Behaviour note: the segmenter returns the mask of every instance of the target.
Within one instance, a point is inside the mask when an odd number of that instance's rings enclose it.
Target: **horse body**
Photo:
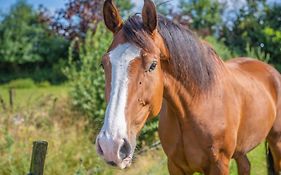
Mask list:
[[[218,163],[221,158],[226,161],[221,163],[221,167],[225,166],[228,170],[228,163],[231,158],[238,158],[251,150],[265,139],[269,132],[275,120],[277,111],[277,105],[281,99],[280,86],[281,85],[279,73],[269,66],[265,64],[255,60],[243,58],[238,58],[230,61],[223,65],[224,69],[220,73],[218,83],[213,87],[211,92],[193,101],[191,96],[192,92],[187,92],[186,88],[182,87],[181,83],[174,80],[166,80],[168,82],[164,92],[165,103],[160,115],[159,128],[160,137],[163,148],[169,159],[169,166],[172,174],[184,174],[184,172],[204,172],[208,171],[209,165]]]
[[[251,60],[244,58],[243,59],[235,60],[230,61],[230,66],[239,65],[236,69],[232,67],[236,80],[240,85],[239,94],[243,101],[239,102],[243,105],[240,108],[241,112],[240,123],[238,132],[237,149],[239,151],[248,152],[265,138],[269,132],[277,115],[278,110],[281,110],[278,106],[278,103],[280,103],[281,97],[281,87],[280,74],[274,69],[270,66],[261,62],[255,60]]]
[[[124,24],[117,9],[111,0],[106,0],[103,8],[106,27],[114,33],[114,39],[107,53],[102,60],[106,81],[106,99],[108,103],[104,124],[96,140],[97,151],[101,157],[111,165],[118,166],[123,169],[130,166],[136,143],[137,136],[147,119],[157,115],[160,110],[159,131],[160,140],[168,159],[168,167],[170,174],[178,175],[199,172],[209,175],[224,175],[229,174],[229,163],[232,158],[236,159],[239,175],[250,175],[250,163],[246,154],[267,138],[275,167],[273,171],[276,175],[281,171],[281,76],[273,67],[259,61],[247,58],[239,58],[224,62],[208,44],[199,40],[191,31],[183,28],[164,17],[157,16],[156,8],[152,0],[144,0],[144,6],[141,17],[137,15],[132,16]]]

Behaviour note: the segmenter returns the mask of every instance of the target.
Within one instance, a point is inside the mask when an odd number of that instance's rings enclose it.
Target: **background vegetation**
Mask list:
[[[102,124],[105,107],[104,96],[104,80],[103,71],[100,67],[100,60],[112,40],[112,35],[107,30],[102,22],[102,1],[96,0],[68,0],[64,8],[53,13],[43,6],[37,10],[24,0],[18,0],[10,9],[0,17],[0,153],[0,174],[26,174],[28,170],[32,141],[43,139],[49,141],[49,151],[46,164],[46,174],[123,174],[123,172],[110,168],[101,161],[96,154],[92,143],[98,131]],[[180,0],[176,11],[164,0],[155,1],[160,12],[176,22],[192,29],[203,39],[209,42],[224,60],[239,56],[249,56],[267,62],[281,71],[281,3],[269,3],[264,0],[253,1],[247,0],[245,5],[240,9],[236,9],[233,13],[229,13],[229,3],[221,3],[216,0]],[[160,147],[150,151],[151,145],[158,143],[157,128],[158,119],[156,118],[147,123],[140,136],[136,158],[132,168],[127,170],[127,174],[168,174],[166,166],[166,159]],[[265,162],[264,146],[262,145],[250,154],[253,169],[252,174],[265,174]],[[117,2],[123,16],[125,20],[132,12],[134,5],[130,0],[121,0]],[[14,89],[15,94],[13,104],[11,107],[8,93],[9,89]],[[234,161],[231,165],[231,174],[237,174]]]

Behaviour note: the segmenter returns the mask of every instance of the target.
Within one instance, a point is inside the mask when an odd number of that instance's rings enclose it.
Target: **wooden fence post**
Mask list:
[[[34,142],[33,143],[33,148],[31,160],[30,171],[28,175],[43,175],[44,167],[45,160],[47,151],[48,143],[49,142],[43,141],[36,141]]]
[[[0,102],[2,107],[5,112],[6,110],[6,106],[3,98],[0,93]]]
[[[14,100],[14,89],[10,88],[9,91],[9,95],[10,107],[13,112]]]

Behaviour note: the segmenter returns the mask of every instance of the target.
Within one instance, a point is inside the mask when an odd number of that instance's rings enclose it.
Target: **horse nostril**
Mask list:
[[[119,155],[122,160],[123,160],[128,157],[131,151],[131,148],[129,142],[128,143],[127,139],[124,139],[123,138],[124,142],[119,151]]]
[[[100,153],[101,157],[103,155],[103,151],[99,143],[99,139],[98,138],[96,143],[97,145],[97,151],[99,155]]]
[[[108,161],[107,163],[112,166],[117,166],[117,164],[116,163],[112,161]]]

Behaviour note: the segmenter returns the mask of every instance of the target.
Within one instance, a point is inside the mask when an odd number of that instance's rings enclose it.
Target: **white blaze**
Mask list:
[[[128,68],[132,60],[140,55],[140,49],[133,45],[129,43],[125,43],[118,46],[113,50],[109,53],[110,61],[112,66],[111,83],[111,88],[110,99],[106,111],[104,123],[102,131],[105,131],[105,135],[109,140],[109,138],[114,139],[118,138],[120,139],[127,138],[127,127],[125,114],[125,110],[127,101],[128,93],[128,84],[129,80],[128,75]]]

